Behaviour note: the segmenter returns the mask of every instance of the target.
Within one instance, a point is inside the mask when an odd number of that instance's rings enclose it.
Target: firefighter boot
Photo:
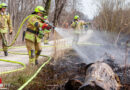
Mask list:
[[[37,58],[35,61],[35,65],[38,65],[39,64]]]
[[[40,56],[41,52],[41,50],[39,50],[35,52],[36,54],[35,61],[35,65],[38,65],[38,57]]]
[[[6,51],[4,51],[4,55],[7,56],[8,56],[8,52]]]
[[[31,64],[35,64],[35,51],[34,50],[30,50],[29,53],[29,63]]]

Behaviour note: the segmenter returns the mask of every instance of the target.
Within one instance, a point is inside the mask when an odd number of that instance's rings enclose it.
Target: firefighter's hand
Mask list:
[[[10,30],[9,34],[12,35],[13,30]]]

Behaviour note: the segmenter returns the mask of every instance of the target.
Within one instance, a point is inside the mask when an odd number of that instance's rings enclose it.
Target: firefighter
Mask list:
[[[74,30],[74,33],[73,44],[77,44],[79,39],[79,35],[80,35],[83,29],[84,25],[85,25],[89,24],[87,23],[82,20],[79,19],[81,18],[77,15],[74,16],[74,20],[71,25],[71,26]]]
[[[52,29],[48,27],[48,29],[47,27],[44,31],[44,43],[45,45],[48,44],[48,41],[51,30]],[[46,22],[48,22],[48,16],[44,16],[45,23]]]
[[[0,40],[2,40],[2,46],[4,53],[5,56],[8,56],[8,49],[6,45],[7,41],[7,35],[9,29],[9,34],[12,35],[12,30],[13,32],[12,25],[12,21],[10,17],[9,13],[6,12],[7,7],[8,7],[6,3],[2,3],[1,5],[0,3]]]
[[[26,46],[28,51],[29,57],[29,63],[35,65],[39,64],[38,63],[38,58],[40,54],[42,49],[41,44],[41,40],[43,37],[43,29],[47,27],[47,24],[43,23],[40,17],[39,19],[37,16],[42,17],[45,12],[44,8],[42,6],[38,6],[34,9],[34,13],[32,15],[29,19],[27,23],[27,29],[25,33],[25,38]]]

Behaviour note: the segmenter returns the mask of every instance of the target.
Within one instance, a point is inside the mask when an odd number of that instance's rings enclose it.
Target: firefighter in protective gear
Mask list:
[[[41,44],[41,40],[43,36],[43,32],[42,27],[43,29],[47,27],[47,24],[43,23],[42,24],[42,20],[36,16],[42,17],[45,12],[44,8],[41,6],[37,6],[34,10],[34,12],[30,18],[29,19],[27,23],[27,29],[25,33],[25,38],[26,46],[28,51],[29,57],[29,62],[30,64],[34,64],[37,65],[38,63],[38,58],[40,54],[42,49]]]
[[[48,41],[51,30],[52,29],[48,27],[48,29],[47,27],[44,31],[44,44],[48,44]],[[44,16],[45,23],[46,22],[48,22],[48,16]]]
[[[7,41],[7,34],[9,29],[9,34],[11,35],[13,30],[12,27],[12,23],[9,13],[6,12],[6,8],[8,7],[6,3],[2,3],[1,5],[0,3],[0,40],[2,40],[2,46],[4,53],[5,56],[8,56],[8,51],[7,53],[8,49],[6,45]]]
[[[81,18],[77,15],[74,16],[74,20],[71,25],[71,26],[74,30],[74,33],[73,44],[77,44],[79,39],[79,37],[83,29],[84,25],[85,25],[89,24],[87,23],[82,20],[79,19]]]

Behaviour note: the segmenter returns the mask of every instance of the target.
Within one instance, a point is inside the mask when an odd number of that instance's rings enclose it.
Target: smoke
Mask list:
[[[119,64],[124,64],[125,56],[125,48],[121,48],[114,45],[111,39],[111,37],[112,37],[110,33],[106,32],[102,32],[95,30],[89,30],[82,32],[79,38],[78,44],[72,45],[72,43],[74,35],[73,30],[69,29],[66,29],[58,28],[56,29],[59,34],[65,39],[67,39],[67,43],[68,41],[70,45],[71,44],[73,49],[77,52],[84,61],[86,63],[91,63],[97,61],[102,60],[102,58],[105,58],[105,54],[109,55],[115,59],[115,63],[116,62]],[[130,63],[130,56],[128,59],[128,63]]]

